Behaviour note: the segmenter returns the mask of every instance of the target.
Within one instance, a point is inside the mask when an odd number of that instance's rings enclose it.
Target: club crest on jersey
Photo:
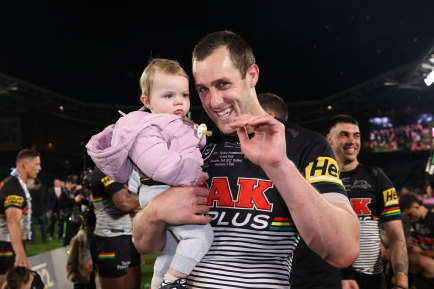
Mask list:
[[[398,200],[396,190],[394,187],[383,192],[383,195],[385,206],[398,205]]]
[[[342,182],[339,178],[339,171],[337,163],[333,158],[329,157],[319,157],[313,162],[309,163],[305,170],[305,177],[308,182],[312,184],[317,183],[331,183],[339,185],[339,186],[344,187]]]
[[[364,180],[354,180],[353,185],[352,183],[351,188],[357,188],[368,189],[372,186],[366,181]]]
[[[202,158],[205,160],[209,158],[212,154],[212,153],[214,150],[216,146],[216,144],[210,143],[211,144],[207,144],[202,151]]]

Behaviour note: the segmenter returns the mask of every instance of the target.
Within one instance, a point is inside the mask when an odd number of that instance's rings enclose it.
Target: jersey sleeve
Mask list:
[[[391,181],[381,169],[377,168],[372,168],[376,171],[377,177],[377,191],[379,192],[378,197],[378,206],[380,215],[380,219],[382,222],[386,222],[394,220],[401,220],[401,214],[396,190]]]
[[[11,207],[14,207],[19,209],[24,210],[26,205],[25,197],[23,193],[23,190],[18,182],[14,182],[10,181],[8,185],[3,187],[2,190],[3,201],[4,209],[6,210]]]
[[[339,168],[332,150],[329,144],[324,137],[319,134],[312,134],[306,148],[303,159],[301,170],[307,181],[317,189],[321,193],[340,193],[346,195],[345,188],[340,178],[340,173]]]
[[[123,183],[116,182],[108,176],[107,176],[98,169],[96,168],[94,173],[96,174],[92,178],[92,189],[93,201],[95,205],[105,198],[109,198],[111,199],[114,194],[125,187]]]

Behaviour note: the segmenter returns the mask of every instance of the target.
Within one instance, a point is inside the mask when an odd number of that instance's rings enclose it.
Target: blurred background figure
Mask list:
[[[31,243],[35,245],[36,239],[36,227],[38,223],[41,231],[42,242],[47,244],[47,217],[46,217],[48,201],[48,189],[44,186],[39,178],[35,179],[29,179],[33,184],[32,188],[29,187],[29,192],[31,196],[32,200],[32,213],[31,224],[32,238]]]
[[[275,94],[271,93],[262,93],[257,95],[260,104],[265,111],[272,116],[286,122],[288,119],[288,107],[286,103],[282,98]]]
[[[56,223],[57,221],[57,228],[56,232],[59,239],[62,238],[63,232],[63,220],[61,221],[59,214],[59,200],[62,190],[64,186],[64,182],[59,179],[54,179],[53,186],[49,188],[48,197],[48,217],[50,221],[47,229],[50,239],[53,239],[54,237]]]
[[[63,246],[67,246],[72,238],[76,235],[80,228],[82,223],[82,215],[87,209],[91,202],[90,197],[90,191],[80,183],[80,179],[78,175],[74,174],[71,174],[67,176],[65,183],[65,188],[63,189],[59,199],[59,208],[61,216],[64,216],[64,220]]]
[[[411,283],[418,281],[428,284],[432,287],[425,287],[428,288],[434,288],[434,212],[425,207],[418,195],[413,193],[408,193],[401,196],[399,202],[401,211],[404,216],[410,220],[411,224],[411,235],[408,237],[407,242],[409,257],[409,273]]]

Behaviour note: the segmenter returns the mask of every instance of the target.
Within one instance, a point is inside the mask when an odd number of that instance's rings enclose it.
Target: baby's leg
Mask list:
[[[164,275],[169,271],[169,267],[177,248],[178,244],[177,240],[174,237],[170,231],[166,230],[166,243],[163,249],[160,253],[155,262],[154,267],[154,271],[151,284],[151,289],[158,289],[163,280]]]
[[[169,273],[178,278],[184,278],[189,275],[199,261],[205,256],[212,244],[213,240],[213,231],[211,225],[207,224],[208,225],[195,225],[167,226],[169,228],[179,241],[176,253],[170,265]]]

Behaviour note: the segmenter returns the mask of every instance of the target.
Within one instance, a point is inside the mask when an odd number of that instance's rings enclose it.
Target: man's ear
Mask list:
[[[327,141],[330,143],[331,143],[331,135],[328,133],[326,136]]]
[[[150,100],[149,96],[145,95],[141,95],[141,101],[147,109],[151,110],[152,106],[151,108]]]
[[[251,88],[255,87],[256,83],[258,82],[259,76],[259,69],[257,65],[256,64],[252,64],[247,70],[246,76],[249,81],[250,86]]]

